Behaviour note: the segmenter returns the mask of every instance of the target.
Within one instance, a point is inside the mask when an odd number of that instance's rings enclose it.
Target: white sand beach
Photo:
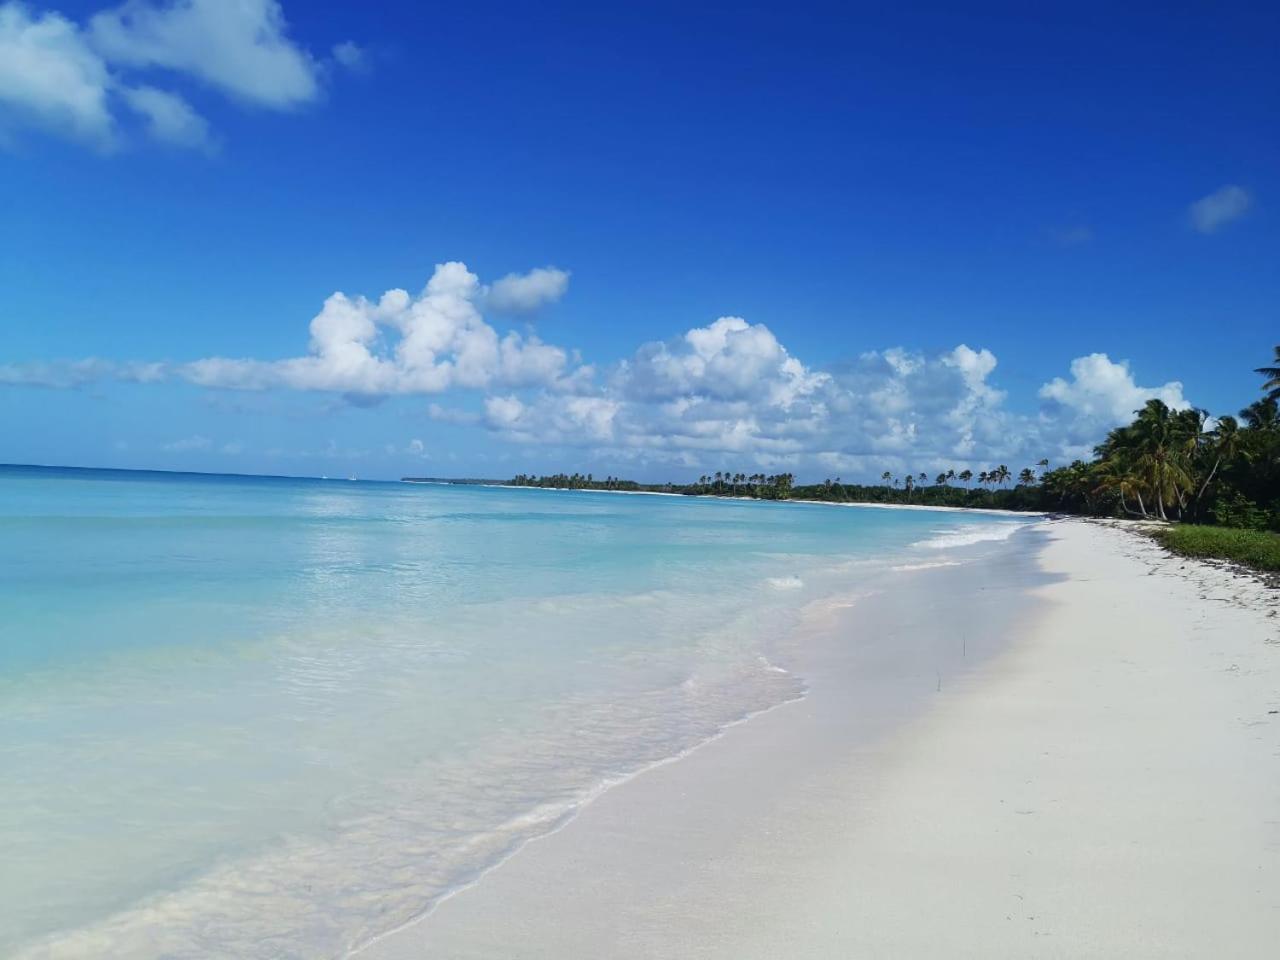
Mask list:
[[[532,843],[422,919],[357,951],[370,960],[419,958],[1274,957],[1280,938],[1280,608],[1275,592],[1218,568],[1170,557],[1150,542],[1115,526],[1050,520],[1014,536],[1023,546],[995,565],[964,563],[902,571],[912,586],[816,610],[788,665],[811,681],[809,696],[735,727],[692,754],[610,789],[557,832]]]

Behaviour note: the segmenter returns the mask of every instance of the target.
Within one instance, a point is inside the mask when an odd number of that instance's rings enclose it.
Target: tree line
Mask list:
[[[796,485],[794,475],[717,471],[688,484],[643,484],[610,476],[597,482],[591,474],[519,475],[511,481],[514,485],[582,489],[646,491],[777,500],[789,499],[990,508],[1133,517],[1280,531],[1280,348],[1276,346],[1273,362],[1254,371],[1264,377],[1263,398],[1239,411],[1239,418],[1227,415],[1213,418],[1203,409],[1174,410],[1156,398],[1145,403],[1130,424],[1114,429],[1094,451],[1094,457],[1051,469],[1047,458],[1021,468],[1016,475],[1004,463],[976,472],[967,467],[936,472],[882,473],[880,484],[845,483],[837,476],[816,484]]]

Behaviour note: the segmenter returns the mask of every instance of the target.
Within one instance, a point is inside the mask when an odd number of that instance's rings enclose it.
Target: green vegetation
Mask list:
[[[1264,531],[1197,525],[1176,525],[1160,530],[1155,537],[1171,551],[1190,557],[1226,559],[1258,569],[1270,571],[1280,571],[1280,535]]]
[[[838,502],[887,503],[1052,512],[1179,521],[1184,525],[1166,532],[1170,548],[1200,556],[1220,556],[1273,570],[1277,538],[1263,531],[1280,531],[1280,346],[1276,346],[1274,364],[1254,371],[1264,377],[1263,398],[1241,410],[1238,418],[1226,415],[1213,419],[1204,409],[1173,410],[1160,400],[1149,400],[1129,425],[1114,429],[1095,450],[1095,458],[1050,469],[1048,459],[1014,473],[1003,463],[975,473],[970,468],[948,469],[929,476],[926,472],[882,473],[880,485],[849,484],[837,477],[818,484],[796,485],[794,475],[717,471],[688,484],[644,484],[612,477],[597,481],[592,475],[516,476],[513,485],[581,489],[646,491],[777,500],[793,499]]]
[[[561,474],[534,477],[536,476],[521,474],[509,481],[509,485],[574,490],[608,490],[641,491],[665,490],[672,485],[657,487],[610,476],[603,480],[596,481],[592,474]]]
[[[1280,530],[1280,404],[1269,396],[1241,410],[1241,421],[1225,415],[1212,422],[1204,410],[1172,411],[1159,400],[1148,401],[1132,424],[1114,430],[1096,450],[1097,458],[1092,463],[1077,462],[1047,473],[1042,482],[1046,505],[1065,512],[1136,517],[1263,530]]]

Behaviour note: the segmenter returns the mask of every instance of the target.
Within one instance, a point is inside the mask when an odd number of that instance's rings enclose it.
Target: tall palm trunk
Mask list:
[[[1218,456],[1209,474],[1199,489],[1193,502],[1196,516],[1199,516],[1199,507],[1201,499],[1214,478],[1218,470],[1221,463],[1221,456]]]

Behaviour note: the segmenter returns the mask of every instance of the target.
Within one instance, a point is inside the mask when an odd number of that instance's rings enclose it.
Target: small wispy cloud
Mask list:
[[[172,452],[189,452],[207,450],[211,448],[212,442],[207,436],[196,434],[164,444],[163,449]]]
[[[451,407],[445,407],[437,403],[431,403],[428,407],[428,416],[434,421],[460,425],[474,425],[480,423],[483,419],[479,414]]]
[[[529,312],[559,300],[567,291],[570,277],[569,272],[552,266],[532,269],[524,274],[508,274],[494,283],[487,292],[486,305],[500,312],[510,313]]]
[[[345,41],[333,46],[331,53],[334,61],[345,69],[358,73],[363,73],[369,69],[369,54],[364,48],[351,41]]]
[[[428,460],[432,459],[422,439],[413,438],[402,448],[393,443],[386,444],[384,448],[385,452],[388,456],[408,456]]]
[[[1230,184],[1221,187],[1190,205],[1189,214],[1192,225],[1199,233],[1212,234],[1227,224],[1238,219],[1246,214],[1253,204],[1252,194],[1238,185]]]
[[[99,381],[112,379],[127,382],[145,383],[158,382],[170,376],[168,364],[160,362],[119,362],[95,358],[88,358],[66,362],[58,360],[0,364],[0,385],[45,387],[59,389],[79,387]]]
[[[180,96],[149,86],[140,86],[123,92],[124,99],[131,109],[145,119],[148,133],[154,139],[165,144],[213,152],[217,145],[211,136],[208,123]]]
[[[1077,247],[1087,244],[1094,239],[1094,230],[1086,224],[1077,224],[1068,226],[1050,229],[1049,236],[1053,243],[1061,247]]]

